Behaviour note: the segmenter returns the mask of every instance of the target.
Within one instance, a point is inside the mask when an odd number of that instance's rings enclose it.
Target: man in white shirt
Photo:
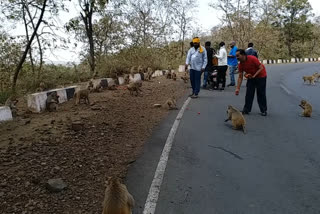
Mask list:
[[[220,48],[218,54],[214,56],[218,58],[218,73],[217,77],[218,87],[220,90],[224,90],[226,82],[226,72],[228,68],[227,61],[227,52],[225,47],[225,43],[223,42],[222,42],[219,44]],[[220,89],[220,84],[222,84],[222,86]]]
[[[190,96],[193,98],[198,98],[198,95],[200,91],[201,79],[201,75],[204,71],[206,67],[207,63],[207,56],[206,49],[200,45],[200,39],[196,36],[193,40],[193,47],[189,49],[186,61],[186,65],[185,68],[187,69],[189,64],[190,66],[190,79],[192,87],[192,92]]]

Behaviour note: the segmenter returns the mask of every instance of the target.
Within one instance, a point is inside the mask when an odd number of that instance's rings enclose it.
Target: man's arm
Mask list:
[[[204,71],[206,67],[208,62],[206,49],[204,49],[202,54],[203,60],[202,71]]]
[[[262,64],[260,63],[258,71],[254,74],[252,78],[254,78],[259,75],[260,72],[264,69]]]
[[[236,57],[236,53],[237,49],[235,48],[234,48],[230,51],[230,55],[227,56],[230,58],[235,58]]]
[[[188,68],[189,63],[190,65],[191,57],[191,52],[190,54],[191,50],[192,49],[189,49],[186,60],[185,70],[189,69]]]
[[[243,72],[241,72],[239,71],[238,81],[235,93],[237,95],[239,95],[241,84],[242,86],[243,76]]]

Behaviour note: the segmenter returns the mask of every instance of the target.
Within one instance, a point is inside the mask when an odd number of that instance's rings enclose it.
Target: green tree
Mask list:
[[[284,43],[287,47],[289,56],[301,57],[302,53],[297,50],[293,48],[296,43],[302,44],[312,39],[312,24],[309,19],[312,15],[312,8],[308,0],[274,0],[275,19],[274,26],[280,30],[281,34],[280,38]]]

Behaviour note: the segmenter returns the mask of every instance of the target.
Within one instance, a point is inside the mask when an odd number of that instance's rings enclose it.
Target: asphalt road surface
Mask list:
[[[256,100],[251,114],[245,117],[247,121],[247,134],[232,130],[230,123],[225,123],[227,105],[231,104],[239,109],[243,108],[245,91],[244,83],[239,96],[234,96],[234,88],[229,88],[223,92],[200,91],[200,99],[192,100],[182,118],[173,143],[162,185],[155,214],[198,214],[202,213],[211,214],[320,214],[320,82],[315,86],[304,85],[300,76],[320,71],[320,64],[312,63],[305,64],[292,64],[267,66],[268,78],[267,83],[268,117],[261,117]],[[128,173],[127,184],[129,190],[137,201],[133,214],[142,214],[151,183],[165,142],[173,122],[178,111],[171,113],[167,119],[155,129],[153,135],[146,144],[143,154],[130,169]],[[314,113],[312,118],[304,118],[299,116],[301,110],[298,105],[302,97],[307,99],[314,105]],[[182,99],[180,106],[184,103]]]

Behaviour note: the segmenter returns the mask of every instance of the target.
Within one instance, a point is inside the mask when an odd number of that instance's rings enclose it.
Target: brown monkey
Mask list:
[[[124,77],[125,84],[129,84],[130,82],[130,78],[128,74],[125,74]]]
[[[320,76],[320,74],[317,72],[312,75],[315,77],[315,81],[319,82]]]
[[[299,106],[303,109],[301,117],[302,116],[307,117],[311,117],[312,112],[312,108],[311,104],[310,104],[305,100],[301,100],[301,102]]]
[[[304,83],[307,81],[309,81],[310,84],[315,85],[315,76],[311,75],[313,76],[304,76],[302,77],[304,81]]]
[[[90,104],[89,97],[89,89],[80,89],[76,90],[74,94],[75,100],[75,105],[78,105],[79,104],[81,99],[83,99],[84,100],[86,104]]]
[[[48,112],[56,111],[57,109],[57,108],[59,101],[59,99],[58,101],[59,97],[56,91],[55,91],[51,93],[47,96],[46,103],[46,110],[50,111]]]
[[[133,66],[132,68],[131,66],[130,74],[133,75],[137,73],[138,73],[137,68],[138,67]]]
[[[172,78],[175,82],[177,80],[177,76],[175,72],[172,72]]]
[[[5,105],[6,106],[10,108],[12,113],[12,116],[15,117],[17,116],[17,109],[16,104],[18,103],[18,99],[15,96],[11,96],[6,100]]]
[[[185,72],[183,77],[180,78],[185,82],[183,83],[188,83],[189,77],[187,74],[187,72]]]
[[[130,92],[130,93],[132,96],[134,91],[136,92],[136,96],[140,95],[139,94],[139,91],[143,92],[142,91],[140,88],[142,87],[142,82],[133,82],[135,83],[130,83],[127,87],[127,88]]]
[[[230,120],[232,121],[232,125],[234,130],[242,129],[245,134],[246,132],[246,127],[245,129],[246,122],[244,117],[241,112],[237,109],[230,105],[229,105],[227,110],[228,118],[224,121],[226,122]]]
[[[135,202],[132,196],[128,191],[125,185],[121,183],[120,182],[118,178],[108,178],[107,182],[107,186],[103,203],[103,210],[102,214],[131,214]]]
[[[108,86],[107,89],[110,90],[117,90],[116,86],[114,85],[110,85],[112,86]]]
[[[39,86],[36,91],[37,92],[42,92],[46,90],[45,85],[45,83],[44,82],[40,82]]]
[[[154,72],[152,68],[148,67],[147,72],[147,74],[145,80],[149,80],[150,81]]]
[[[168,79],[171,79],[172,78],[172,74],[170,70],[169,70],[166,75],[167,80]]]
[[[176,100],[174,96],[170,98],[163,104],[165,105],[159,104],[154,104],[154,107],[158,107],[158,108],[163,106],[167,106],[169,110],[178,110],[178,108],[176,104]]]

